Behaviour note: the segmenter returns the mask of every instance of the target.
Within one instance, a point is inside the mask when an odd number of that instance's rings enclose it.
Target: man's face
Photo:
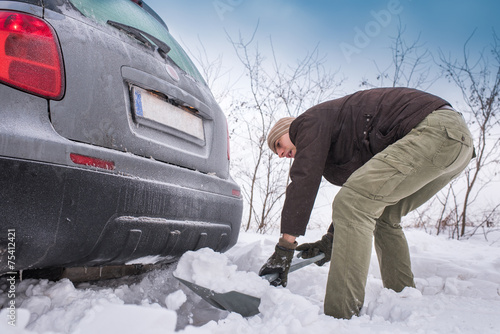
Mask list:
[[[280,158],[294,158],[296,153],[296,149],[295,145],[291,142],[289,135],[289,133],[286,133],[278,139],[275,143],[275,147],[277,154]]]

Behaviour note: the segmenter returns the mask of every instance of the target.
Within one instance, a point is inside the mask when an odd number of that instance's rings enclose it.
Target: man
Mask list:
[[[296,118],[280,119],[268,134],[268,145],[279,157],[294,158],[290,173],[291,182],[287,187],[281,222],[281,237],[273,254],[260,271],[260,275],[277,272],[280,277],[271,284],[286,286],[289,267],[295,249],[302,250],[305,258],[324,252],[326,257],[318,265],[331,260],[324,304],[325,314],[346,319],[358,314],[363,305],[371,252],[373,235],[384,287],[400,292],[404,287],[414,287],[408,245],[400,225],[401,218],[424,203],[463,171],[473,156],[472,137],[460,113],[456,112],[447,101],[425,92],[407,88],[377,88],[359,92],[314,106]],[[332,225],[320,241],[297,246],[296,237],[304,234],[322,177],[341,188],[333,201]]]

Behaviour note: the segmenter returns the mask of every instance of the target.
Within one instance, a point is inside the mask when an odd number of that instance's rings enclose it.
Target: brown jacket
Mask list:
[[[377,88],[358,92],[344,97],[319,104],[309,109],[294,120],[289,129],[290,138],[297,150],[290,172],[291,182],[287,188],[285,202],[282,213],[281,232],[293,235],[304,235],[322,177],[335,185],[342,186],[351,174],[379,152],[408,133],[431,112],[450,103],[438,97],[418,90],[406,88]]]

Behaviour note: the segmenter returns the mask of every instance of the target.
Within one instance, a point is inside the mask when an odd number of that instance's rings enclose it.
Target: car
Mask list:
[[[170,33],[167,24],[143,1],[120,0],[110,1],[84,0],[23,0],[0,2],[0,221],[0,275],[37,269],[64,268],[103,268],[117,266],[137,266],[175,261],[187,251],[208,247],[221,253],[229,249],[238,241],[243,205],[240,188],[230,174],[229,134],[226,117],[193,62]]]

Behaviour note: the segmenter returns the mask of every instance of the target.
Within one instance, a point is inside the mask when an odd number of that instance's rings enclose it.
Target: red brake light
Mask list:
[[[0,11],[0,81],[33,94],[52,99],[60,99],[64,92],[64,73],[61,54],[57,38],[52,28],[42,19],[23,13]]]
[[[110,170],[114,170],[115,166],[113,161],[110,161],[92,157],[77,154],[73,153],[70,153],[70,158],[74,163],[82,165],[100,168]]]

